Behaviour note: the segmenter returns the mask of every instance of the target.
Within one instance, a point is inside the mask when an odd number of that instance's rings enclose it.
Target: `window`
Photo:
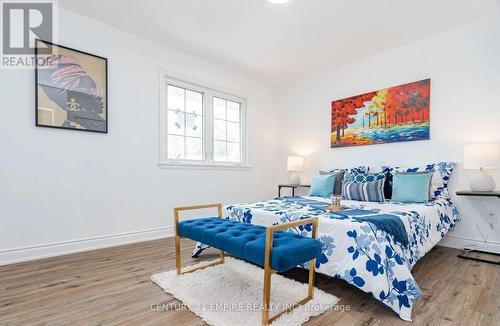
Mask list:
[[[168,159],[177,160],[190,160],[199,161],[203,160],[203,93],[189,90],[185,88],[167,85],[167,115],[168,129],[167,127],[168,137],[167,141],[168,147]]]
[[[236,102],[215,97],[213,99],[213,115],[214,137],[214,161],[219,162],[228,162],[241,163],[241,104]]]
[[[162,81],[161,122],[160,127],[161,131],[160,148],[160,166],[177,167],[211,167],[234,168],[247,168],[245,124],[245,100],[213,89],[167,77],[162,72]]]

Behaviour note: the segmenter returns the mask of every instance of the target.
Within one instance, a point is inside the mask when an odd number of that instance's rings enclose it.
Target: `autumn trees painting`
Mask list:
[[[331,147],[342,147],[429,139],[429,127],[430,79],[424,80],[380,90],[340,100],[332,102],[331,110],[332,114],[331,127]]]

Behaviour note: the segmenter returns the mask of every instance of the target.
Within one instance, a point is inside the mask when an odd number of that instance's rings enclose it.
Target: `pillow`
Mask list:
[[[384,166],[383,170],[387,171],[390,175],[389,179],[391,179],[393,175],[397,172],[408,172],[406,173],[423,172],[427,171],[433,173],[431,181],[430,193],[431,193],[430,199],[445,198],[449,198],[449,194],[447,188],[449,180],[456,163],[452,162],[441,162],[439,163],[435,163],[422,166],[409,168],[393,167]],[[392,188],[392,182],[393,181],[389,180],[391,188]]]
[[[382,166],[381,169],[382,169],[382,173],[384,173],[386,178],[384,184],[384,195],[386,199],[392,199],[392,195],[393,173],[394,169],[393,167],[386,166]]]
[[[369,182],[359,183],[351,181],[344,181],[342,188],[342,199],[347,200],[367,201],[374,202],[383,202],[384,200],[383,185],[384,187],[384,179]]]
[[[369,167],[367,166],[360,166],[356,167],[351,167],[346,169],[347,172],[349,173],[353,171],[355,171],[361,173],[368,173],[369,171]]]
[[[359,167],[341,168],[332,169],[329,171],[325,173],[337,173],[334,188],[334,194],[336,195],[340,195],[342,191],[342,186],[345,176],[346,175],[351,172],[354,171],[361,173],[368,173],[369,167],[367,166],[357,166]],[[322,174],[322,171],[320,171],[320,174]]]
[[[356,171],[362,173],[368,173],[369,169],[369,167],[367,166],[358,166],[358,167],[340,168],[331,169],[329,172],[339,172],[341,171],[349,173],[352,171]]]
[[[392,200],[397,202],[410,203],[417,203],[428,202],[430,198],[429,191],[431,184],[431,180],[434,173],[433,171],[428,171],[426,172],[404,173],[397,173],[393,175]]]
[[[386,178],[384,185],[384,195],[386,199],[390,199],[392,198],[393,188],[393,174],[395,173],[408,174],[426,174],[430,172],[430,171],[410,172],[400,172],[398,171],[399,167],[396,167],[382,166],[382,173],[384,173]]]
[[[333,190],[333,194],[338,195],[340,195],[342,190],[342,182],[344,177],[345,171],[343,170],[335,171],[324,171],[320,170],[319,173],[321,175],[327,175],[331,174],[335,175],[335,178]]]
[[[326,175],[312,175],[312,182],[311,187],[310,196],[329,197],[332,195],[334,186],[335,176],[334,174],[330,174]]]
[[[345,174],[344,179],[344,181],[352,181],[356,183],[372,182],[373,181],[380,180],[384,180],[386,176],[383,172],[373,173],[366,173],[360,172],[356,170],[351,170],[350,172]]]
[[[435,163],[435,168],[439,173],[441,177],[443,185],[443,187],[438,189],[434,190],[434,196],[435,198],[440,197],[445,198],[449,198],[448,185],[451,176],[454,168],[456,166],[456,162],[440,162],[436,164]]]

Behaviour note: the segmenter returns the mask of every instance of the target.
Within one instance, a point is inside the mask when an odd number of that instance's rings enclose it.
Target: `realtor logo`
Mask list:
[[[3,38],[3,55],[26,55],[33,54],[36,38],[49,41],[53,40],[53,3],[32,3],[4,2],[2,4]],[[45,53],[50,53],[51,49],[44,49]]]
[[[2,30],[1,35],[2,39],[1,64],[0,68],[9,69],[30,69],[35,67],[35,54],[36,39],[39,39],[50,42],[55,42],[55,16],[54,12],[55,6],[54,1],[48,1],[44,0],[40,1],[32,0],[32,2],[12,1],[2,1],[1,6],[2,11],[1,16],[2,20],[1,25]],[[47,42],[47,47],[38,48],[38,54],[52,54],[52,47]]]

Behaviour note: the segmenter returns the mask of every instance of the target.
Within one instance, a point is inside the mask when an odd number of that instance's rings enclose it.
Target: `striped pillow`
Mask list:
[[[385,179],[381,179],[372,182],[358,183],[350,181],[344,181],[342,189],[342,199],[347,200],[352,200],[374,202],[384,202],[384,185]]]

